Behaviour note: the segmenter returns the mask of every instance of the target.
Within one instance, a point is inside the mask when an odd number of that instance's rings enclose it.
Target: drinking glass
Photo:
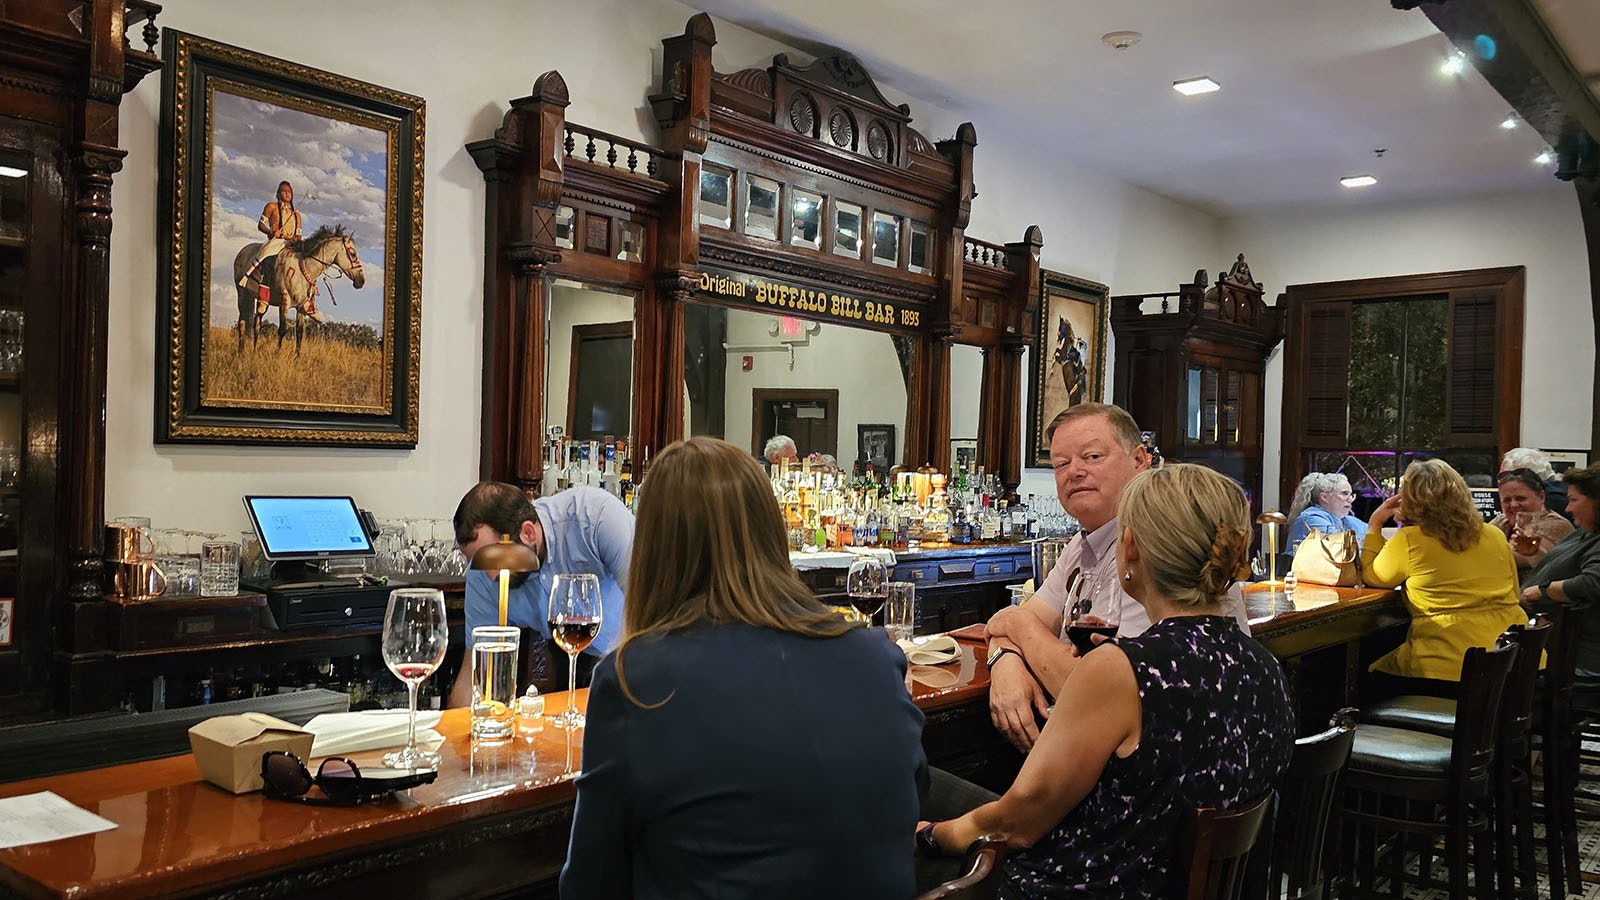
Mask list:
[[[1528,557],[1539,550],[1540,538],[1535,529],[1537,516],[1533,513],[1522,512],[1515,515],[1515,526],[1513,536],[1513,547],[1518,553]]]
[[[552,639],[569,656],[568,704],[565,711],[550,718],[559,727],[573,729],[584,727],[586,717],[576,709],[576,656],[589,646],[599,633],[603,615],[598,575],[584,573],[562,573],[554,576],[548,607],[548,620]]]
[[[201,559],[200,591],[202,597],[234,596],[239,592],[240,565],[240,544],[230,540],[208,540],[202,546]]]
[[[1081,573],[1067,600],[1071,601],[1063,618],[1063,636],[1072,643],[1078,657],[1082,657],[1097,646],[1092,637],[1097,634],[1110,638],[1116,636],[1120,622],[1120,598],[1114,597],[1100,609],[1095,608],[1094,599],[1096,595],[1096,577],[1090,573]]]
[[[410,713],[407,744],[404,749],[390,752],[382,758],[386,766],[397,768],[437,768],[441,756],[436,752],[419,750],[416,745],[416,718],[418,686],[435,671],[445,656],[448,640],[448,627],[443,593],[435,588],[402,588],[391,592],[383,627],[382,654],[387,667],[408,686]]]
[[[508,739],[513,732],[517,677],[520,629],[513,626],[478,626],[471,632],[472,668],[471,732],[474,737],[490,741]]]
[[[871,627],[872,617],[885,605],[889,593],[887,571],[883,561],[875,557],[859,557],[851,565],[846,578],[846,590],[851,604],[867,621],[867,627]]]
[[[892,640],[898,642],[911,639],[915,632],[916,614],[915,583],[911,582],[897,582],[889,583],[885,616],[885,626]]]

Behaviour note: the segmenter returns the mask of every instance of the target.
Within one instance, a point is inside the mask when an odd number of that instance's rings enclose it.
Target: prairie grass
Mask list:
[[[375,409],[383,406],[384,360],[381,348],[356,348],[344,342],[311,336],[315,328],[308,327],[299,355],[295,354],[293,328],[279,348],[276,325],[263,326],[258,342],[247,341],[241,354],[236,330],[224,327],[209,327],[202,367],[202,400],[207,405],[230,405],[285,404],[294,406],[329,405]]]

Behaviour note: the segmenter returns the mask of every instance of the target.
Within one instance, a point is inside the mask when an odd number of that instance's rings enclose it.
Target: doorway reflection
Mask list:
[[[547,369],[544,428],[560,427],[565,435],[576,440],[626,439],[631,434],[635,294],[557,279],[550,284],[546,337]]]

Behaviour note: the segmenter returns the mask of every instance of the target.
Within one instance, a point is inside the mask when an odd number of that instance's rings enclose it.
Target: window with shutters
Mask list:
[[[1520,418],[1523,271],[1521,267],[1293,286],[1286,289],[1289,325],[1284,354],[1284,399],[1281,497],[1284,503],[1307,471],[1343,471],[1368,502],[1357,504],[1358,516],[1396,488],[1399,476],[1412,460],[1424,457],[1444,458],[1465,475],[1493,475],[1500,453],[1517,444]]]

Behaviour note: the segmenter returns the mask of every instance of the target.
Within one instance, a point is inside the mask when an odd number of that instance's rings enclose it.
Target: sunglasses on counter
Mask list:
[[[382,768],[368,769],[364,774],[352,760],[336,757],[325,758],[313,777],[298,756],[286,751],[267,751],[262,758],[263,793],[271,799],[318,805],[352,806],[383,800],[394,792],[433,782],[437,777],[437,771]],[[323,796],[309,795],[313,787],[319,788]]]

